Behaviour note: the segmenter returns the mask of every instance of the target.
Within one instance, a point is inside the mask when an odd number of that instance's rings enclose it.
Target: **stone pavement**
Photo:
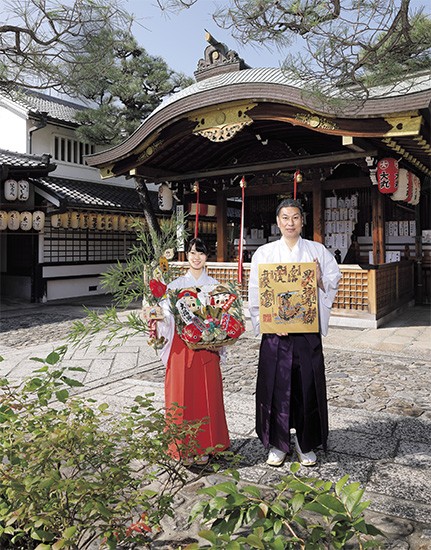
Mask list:
[[[330,434],[327,454],[318,451],[319,464],[311,470],[302,468],[304,475],[313,475],[334,481],[349,473],[350,481],[359,481],[365,489],[365,497],[372,502],[367,518],[389,536],[386,548],[422,550],[431,549],[431,382],[431,331],[429,306],[410,307],[394,321],[377,329],[361,329],[332,327],[324,341],[329,403]],[[138,394],[154,393],[155,405],[163,406],[163,368],[157,354],[147,345],[145,336],[134,336],[120,347],[99,354],[97,347],[100,340],[96,337],[87,350],[69,348],[65,359],[68,365],[84,367],[82,394],[107,403],[113,408],[120,409]],[[290,461],[281,468],[275,469],[265,465],[266,453],[254,433],[254,392],[259,341],[252,334],[249,328],[237,344],[229,348],[227,362],[223,369],[226,410],[233,450],[243,456],[239,468],[242,479],[264,486],[271,485],[289,471]],[[44,357],[57,346],[63,344],[74,320],[85,316],[80,300],[25,305],[8,300],[2,303],[0,334],[0,354],[5,359],[0,365],[0,375],[18,379],[25,376],[36,366],[29,357]],[[185,523],[178,518],[165,526],[167,536],[155,548],[171,548],[167,541],[175,535],[184,538],[194,534],[182,530]],[[84,304],[91,309],[97,309],[106,303],[106,297],[93,297]],[[190,509],[190,497],[182,497],[186,510]]]

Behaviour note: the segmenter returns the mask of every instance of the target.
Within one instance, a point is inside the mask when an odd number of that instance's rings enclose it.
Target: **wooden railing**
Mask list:
[[[411,260],[375,266],[370,266],[369,269],[358,266],[340,266],[342,276],[333,306],[334,312],[345,310],[352,312],[371,314],[377,319],[396,309],[414,298],[414,264]],[[237,263],[229,263],[207,262],[207,271],[209,275],[215,278],[221,283],[230,281],[237,282],[238,276],[238,268]],[[243,265],[243,277],[241,291],[243,300],[247,300],[250,269],[250,263]],[[184,272],[189,268],[187,263],[176,262],[175,264]]]

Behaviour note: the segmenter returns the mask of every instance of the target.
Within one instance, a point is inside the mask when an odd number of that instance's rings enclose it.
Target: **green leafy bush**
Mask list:
[[[153,407],[150,395],[136,398],[135,402],[121,412],[109,411],[109,405],[71,395],[71,390],[81,385],[61,363],[67,347],[62,347],[49,354],[45,359],[33,358],[40,366],[29,379],[12,385],[7,379],[0,380],[0,547],[43,550],[88,549],[96,541],[113,549],[120,544],[139,543],[139,548],[144,548],[157,535],[161,519],[166,515],[173,515],[172,505],[174,496],[187,481],[187,472],[167,455],[168,444],[174,440],[185,440],[192,442],[199,425],[166,425],[164,414]]]
[[[366,522],[363,513],[370,503],[362,500],[363,492],[358,483],[348,483],[349,476],[345,476],[336,483],[311,477],[299,477],[297,473],[301,465],[293,463],[291,467],[291,474],[282,478],[273,491],[263,491],[255,485],[240,485],[238,472],[233,472],[233,479],[211,487],[200,489],[200,493],[207,498],[195,506],[190,517],[190,522],[195,521],[200,515],[209,528],[198,532],[200,536],[210,543],[203,546],[196,542],[187,546],[187,550],[194,550],[202,548],[233,550],[258,549],[265,550],[308,549],[306,550],[380,547],[382,534],[378,529]]]

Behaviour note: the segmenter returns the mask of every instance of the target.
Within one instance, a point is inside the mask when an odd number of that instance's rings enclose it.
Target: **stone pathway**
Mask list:
[[[368,519],[383,529],[390,536],[385,548],[423,550],[431,548],[431,506],[429,500],[431,489],[431,332],[429,324],[429,310],[415,308],[404,320],[378,329],[359,329],[332,327],[324,343],[330,415],[330,436],[328,454],[319,453],[319,465],[311,470],[313,475],[334,481],[348,473],[352,481],[359,481],[365,489],[365,496],[372,501]],[[154,350],[146,345],[146,336],[135,336],[118,348],[98,353],[96,338],[88,350],[70,348],[65,360],[88,369],[82,378],[85,385],[84,394],[99,401],[107,401],[113,409],[119,409],[137,395],[152,392],[156,403],[162,408],[164,370]],[[229,347],[227,361],[223,369],[226,411],[233,449],[241,455],[240,471],[242,479],[267,487],[287,473],[290,465],[288,460],[280,470],[265,465],[266,454],[254,432],[254,396],[259,340],[248,330],[237,345]],[[0,331],[0,354],[6,359],[0,365],[0,374],[17,377],[26,376],[34,366],[28,358],[32,356],[43,357],[56,346],[63,343],[75,320],[84,317],[82,307],[66,305],[59,307],[44,305],[24,310],[14,309],[2,312]],[[196,497],[194,484],[187,492],[181,495],[175,520],[167,520],[163,537],[153,548],[175,548],[175,542],[196,537],[196,531],[185,530],[186,515]],[[213,484],[218,477],[210,476],[196,483]]]

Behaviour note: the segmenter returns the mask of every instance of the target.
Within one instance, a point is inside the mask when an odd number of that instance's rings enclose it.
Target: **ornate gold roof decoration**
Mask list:
[[[194,115],[189,119],[197,123],[196,127],[194,128],[193,133],[200,135],[214,142],[221,142],[231,139],[246,126],[253,124],[253,119],[247,115],[247,111],[253,108],[257,104],[253,103],[240,105],[228,106],[210,111],[203,111]]]
[[[334,130],[339,127],[333,122],[325,118],[315,114],[311,114],[297,113],[294,118],[298,121],[306,124],[312,128],[319,128],[323,129]]]
[[[143,161],[150,157],[163,143],[163,140],[158,140],[160,141],[156,141],[144,149],[145,150],[141,153],[139,155],[136,162],[138,163]]]
[[[389,131],[385,133],[385,136],[391,137],[400,136],[419,135],[422,122],[422,116],[419,116],[417,112],[413,111],[414,112],[400,114],[400,115],[389,116],[385,117],[385,121],[392,127]]]

